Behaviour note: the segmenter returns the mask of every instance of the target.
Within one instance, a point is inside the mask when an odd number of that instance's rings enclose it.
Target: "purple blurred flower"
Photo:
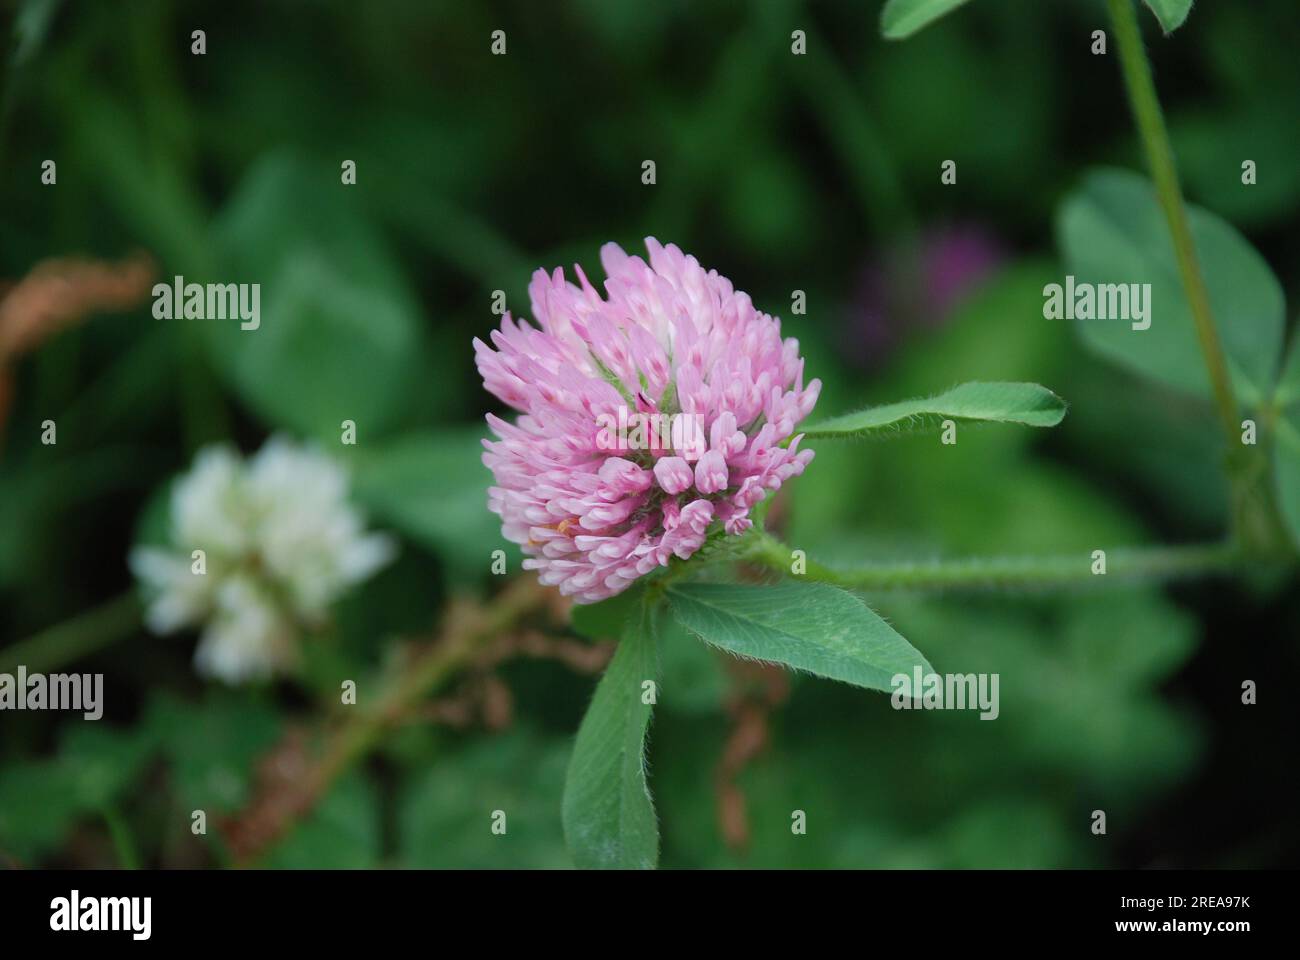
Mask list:
[[[1004,260],[1003,247],[990,232],[979,225],[963,224],[929,229],[908,244],[887,251],[864,267],[845,337],[845,345],[851,359],[862,366],[878,366],[910,330],[935,328],[946,322],[953,307],[996,270]]]

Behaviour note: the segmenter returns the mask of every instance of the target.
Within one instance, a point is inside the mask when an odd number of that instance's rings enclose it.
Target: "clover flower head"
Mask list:
[[[606,277],[603,297],[575,265],[577,283],[566,280],[562,269],[535,272],[529,291],[536,328],[507,314],[489,345],[475,338],[476,362],[487,389],[521,414],[513,424],[491,414],[486,418],[497,440],[485,440],[483,461],[496,478],[487,505],[502,518],[504,536],[521,547],[541,581],[586,604],[609,598],[672,559],[692,557],[709,536],[738,536],[753,526],[749,511],[786,480],[801,473],[813,457],[792,433],[815,405],[821,381],[805,384],[797,340],[781,338],[779,320],[755,309],[748,295],[677,248],[648,238],[649,262],[610,243],[600,250]]]
[[[131,552],[130,565],[149,598],[145,623],[160,635],[195,625],[203,629],[195,660],[198,672],[234,683],[283,671],[295,663],[300,628],[323,620],[331,603],[350,586],[365,579],[392,559],[395,545],[386,535],[366,533],[360,514],[347,503],[347,476],[340,465],[321,453],[275,437],[247,462],[228,447],[209,447],[199,453],[191,470],[177,481],[170,494],[170,547],[141,546]],[[203,550],[201,563],[193,554]]]

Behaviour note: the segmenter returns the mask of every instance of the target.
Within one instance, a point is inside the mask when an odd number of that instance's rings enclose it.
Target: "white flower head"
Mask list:
[[[297,637],[302,626],[323,621],[331,604],[349,587],[365,579],[394,558],[395,545],[387,535],[366,533],[361,515],[347,502],[348,478],[341,465],[320,452],[274,437],[247,462],[228,448],[208,448],[198,453],[193,468],[174,485],[170,502],[171,548],[141,547],[131,552],[130,566],[150,597],[145,623],[156,633],[169,633],[191,625],[203,628],[195,660],[199,672],[235,683],[290,669],[297,657]],[[193,556],[196,550],[204,551],[203,569],[198,572]]]

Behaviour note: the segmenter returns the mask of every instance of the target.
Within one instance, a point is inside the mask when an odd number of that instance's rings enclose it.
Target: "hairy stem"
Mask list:
[[[905,590],[928,591],[1022,588],[1037,589],[1088,584],[1111,584],[1136,580],[1193,577],[1229,571],[1238,563],[1239,554],[1232,544],[1214,544],[1106,550],[1105,575],[1095,573],[1092,552],[1037,556],[974,558],[881,564],[842,571],[806,558],[803,574],[793,574],[793,550],[765,532],[754,536],[745,560],[787,575],[858,590]]]
[[[1217,408],[1224,425],[1230,448],[1238,444],[1237,408],[1224,350],[1215,326],[1203,277],[1201,273],[1187,219],[1186,210],[1172,151],[1145,50],[1132,0],[1108,0],[1124,81],[1160,203],[1168,224],[1181,277],[1191,310]]]

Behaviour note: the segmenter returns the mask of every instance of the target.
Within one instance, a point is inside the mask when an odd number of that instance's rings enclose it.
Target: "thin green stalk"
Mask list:
[[[118,860],[120,869],[129,870],[140,869],[141,863],[132,832],[121,812],[114,805],[110,804],[103,807],[102,814],[110,834]]]
[[[1231,449],[1239,444],[1236,403],[1225,354],[1214,322],[1204,281],[1197,258],[1173,155],[1132,0],[1108,0],[1122,71],[1130,102],[1160,202],[1168,224],[1181,277],[1188,299],[1215,400]]]
[[[1105,574],[1095,573],[1092,551],[1058,555],[976,558],[874,564],[850,570],[836,569],[806,558],[803,574],[793,574],[794,559],[792,549],[766,533],[755,534],[743,559],[783,574],[857,590],[905,590],[928,591],[1000,589],[1039,589],[1077,585],[1106,585],[1137,580],[1162,580],[1199,576],[1230,571],[1239,563],[1239,554],[1232,544],[1213,544],[1105,550]]]
[[[1226,440],[1225,470],[1230,484],[1232,534],[1236,542],[1261,559],[1284,557],[1291,555],[1290,543],[1283,533],[1263,448],[1240,443],[1237,403],[1226,357],[1215,323],[1190,230],[1174,157],[1143,44],[1133,0],[1108,0],[1124,81],[1158,196],[1168,225],[1180,273]]]
[[[8,647],[1,653],[0,672],[12,672],[20,663],[32,672],[46,672],[87,656],[135,633],[140,627],[141,604],[134,591],[128,591],[100,607],[63,622]]]

